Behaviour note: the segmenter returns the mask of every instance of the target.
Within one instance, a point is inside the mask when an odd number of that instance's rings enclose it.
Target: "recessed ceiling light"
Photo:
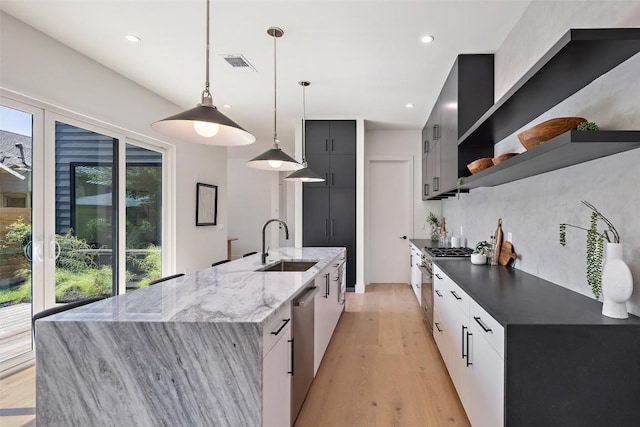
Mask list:
[[[223,107],[229,109],[227,108],[231,108],[233,106],[229,104],[224,104]]]
[[[434,41],[434,36],[432,35],[426,35],[421,38],[422,43],[426,43],[424,44],[430,43]]]
[[[141,38],[135,35],[131,34],[128,34],[125,36],[126,40],[127,40],[133,43],[137,43],[141,41]]]
[[[414,104],[412,103],[407,103],[406,106],[406,108],[410,109],[414,107]]]

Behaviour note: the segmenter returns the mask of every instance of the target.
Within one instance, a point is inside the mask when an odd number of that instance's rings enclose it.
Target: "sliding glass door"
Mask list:
[[[163,274],[163,261],[168,259],[162,250],[167,227],[163,221],[171,214],[164,202],[166,198],[166,154],[162,149],[149,144],[127,138],[124,134],[73,118],[4,98],[0,102],[0,373],[33,357],[31,321],[33,313],[57,305],[98,297],[108,297],[143,287]]]
[[[41,200],[34,199],[34,192],[41,193],[40,179],[42,172],[41,164],[34,154],[34,140],[42,140],[42,111],[16,102],[8,102],[0,106],[0,368],[13,361],[19,363],[28,359],[33,347],[31,325],[31,317],[33,312],[42,308],[41,303],[33,306],[34,298],[43,294],[41,288],[33,287],[34,280],[42,281],[42,245],[35,236],[42,236],[42,215],[35,210],[42,208]]]

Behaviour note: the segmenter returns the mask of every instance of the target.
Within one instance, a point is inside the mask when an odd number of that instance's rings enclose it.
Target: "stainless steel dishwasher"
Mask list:
[[[292,381],[291,404],[291,424],[293,425],[304,401],[313,379],[314,359],[314,304],[315,296],[318,292],[318,287],[311,286],[301,293],[300,296],[293,301],[292,314],[293,342],[295,351],[293,353]]]

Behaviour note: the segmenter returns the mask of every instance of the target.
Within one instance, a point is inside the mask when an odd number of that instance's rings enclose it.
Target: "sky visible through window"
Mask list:
[[[32,135],[32,115],[24,112],[3,106],[0,106],[0,130],[3,130],[31,137]]]

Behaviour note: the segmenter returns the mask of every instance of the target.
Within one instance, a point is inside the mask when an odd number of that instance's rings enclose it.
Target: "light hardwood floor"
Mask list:
[[[346,311],[342,315],[297,421],[296,427],[353,426],[379,427],[402,426],[415,427],[470,426],[436,346],[423,321],[413,292],[408,285],[394,284],[368,285],[366,294],[347,293]],[[35,368],[29,368],[0,381],[0,427],[33,425],[35,406]]]
[[[393,284],[376,284],[367,286],[366,294],[348,294],[346,310],[341,317],[297,421],[295,427],[320,426],[434,426],[468,426],[469,422],[458,398],[435,343],[424,324],[415,296],[409,285]]]
[[[30,367],[10,376],[0,379],[0,426],[5,427],[31,426],[35,424],[35,367]]]

